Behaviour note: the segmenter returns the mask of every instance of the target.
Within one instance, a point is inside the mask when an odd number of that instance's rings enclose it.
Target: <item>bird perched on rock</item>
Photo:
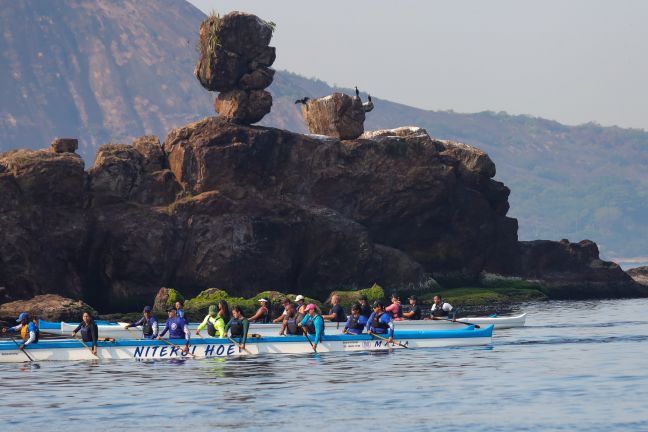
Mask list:
[[[305,97],[301,99],[297,99],[295,102],[295,104],[302,104],[306,105],[307,103],[310,99],[309,97]]]
[[[356,97],[359,97],[359,91],[356,85],[355,88]]]
[[[363,103],[362,105],[364,112],[369,112],[373,110],[374,106],[370,95],[368,93],[368,102]]]

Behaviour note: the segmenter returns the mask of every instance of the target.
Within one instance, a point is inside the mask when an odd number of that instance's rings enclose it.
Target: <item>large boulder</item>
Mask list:
[[[51,142],[50,150],[56,153],[74,153],[78,148],[78,140],[71,138],[56,138]]]
[[[633,268],[626,271],[626,273],[632,277],[634,281],[644,286],[648,286],[648,266],[643,266],[641,267]]]
[[[220,93],[215,100],[215,110],[219,113],[222,118],[235,123],[246,124],[251,124],[260,121],[266,114],[270,112],[272,105],[272,97],[270,93],[264,90],[242,90],[236,89]]]
[[[342,93],[335,93],[328,96],[316,99],[312,99],[302,106],[302,111],[307,126],[311,134],[325,135],[345,140],[358,138],[364,131],[365,112],[359,97],[352,97]]]
[[[15,322],[17,316],[22,312],[29,312],[33,318],[49,321],[66,321],[77,322],[81,321],[84,312],[88,312],[92,316],[96,316],[96,311],[89,305],[79,300],[75,300],[52,294],[39,295],[29,300],[20,300],[0,305],[0,320],[11,322]]]

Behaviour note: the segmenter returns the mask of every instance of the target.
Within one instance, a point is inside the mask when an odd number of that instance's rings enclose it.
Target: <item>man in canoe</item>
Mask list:
[[[241,308],[238,306],[234,306],[232,309],[232,319],[226,324],[225,329],[226,335],[229,329],[231,338],[237,338],[239,341],[239,347],[244,350],[248,334],[249,326],[249,322],[243,315]]]
[[[299,322],[303,319],[306,314],[305,307],[306,307],[305,300],[303,295],[297,295],[295,299],[296,305],[296,311],[298,319],[298,323]]]
[[[287,314],[288,306],[292,304],[288,298],[284,298],[281,303],[284,308],[284,310],[281,315],[271,321],[274,323],[279,323],[284,321]]]
[[[304,334],[308,337],[308,334],[314,335],[314,338],[310,340],[316,350],[317,346],[321,340],[324,333],[324,321],[321,315],[317,311],[317,307],[312,302],[305,307],[306,315],[299,324]]]
[[[361,306],[358,304],[354,304],[351,310],[351,314],[348,319],[342,332],[345,334],[350,334],[357,335],[362,333],[367,323],[367,318],[361,314]]]
[[[393,343],[394,325],[392,319],[389,313],[385,312],[383,303],[379,301],[375,301],[373,304],[373,312],[369,318],[366,327],[369,335],[375,334],[377,335],[388,334],[388,343]]]
[[[403,317],[409,320],[420,320],[422,312],[420,307],[418,304],[418,300],[415,295],[411,295],[408,300],[410,305],[410,311],[406,312],[403,312]]]
[[[206,327],[208,332],[209,336],[213,337],[224,338],[226,333],[225,332],[225,324],[223,318],[219,314],[215,305],[210,305],[208,311],[208,315],[204,319],[202,323],[198,326],[195,334],[200,337],[200,331]]]
[[[294,305],[288,304],[283,320],[281,329],[279,335],[298,335],[300,332],[298,325],[299,322],[295,307]]]
[[[444,301],[440,295],[435,295],[433,299],[433,304],[431,310],[431,318],[429,318],[433,320],[444,319],[448,319],[452,313],[452,320],[455,320],[455,314],[452,305]]]
[[[167,309],[168,317],[164,330],[158,335],[157,340],[161,340],[166,333],[169,332],[169,339],[185,339],[186,343],[182,350],[183,353],[188,352],[190,339],[190,334],[188,326],[185,320],[177,315],[176,307],[170,307]]]
[[[94,321],[90,316],[88,312],[84,312],[82,317],[82,321],[76,328],[72,333],[72,337],[76,337],[76,333],[80,331],[82,341],[86,343],[91,343],[91,352],[96,356],[98,336],[98,329],[97,325]]]
[[[322,318],[329,320],[333,322],[347,322],[347,317],[342,307],[339,303],[339,296],[334,294],[331,298],[331,308],[328,315],[322,315]]]
[[[159,325],[156,318],[151,313],[152,308],[149,306],[145,306],[143,310],[143,317],[136,322],[127,324],[124,329],[128,329],[132,327],[142,326],[142,333],[144,339],[156,339],[158,335],[159,329]]]
[[[22,351],[28,345],[38,343],[39,337],[39,329],[36,320],[31,320],[30,314],[26,312],[21,312],[16,321],[19,324],[13,327],[5,328],[2,329],[3,334],[8,331],[15,332],[20,332],[23,343],[18,349]]]
[[[372,310],[368,303],[368,300],[366,295],[361,295],[359,298],[359,304],[361,309],[360,314],[364,316],[368,319],[371,314],[372,314]]]

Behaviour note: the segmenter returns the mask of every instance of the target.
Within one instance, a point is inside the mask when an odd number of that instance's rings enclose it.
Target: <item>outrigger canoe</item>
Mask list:
[[[413,331],[459,329],[467,327],[464,323],[475,324],[481,326],[493,325],[498,329],[521,327],[525,325],[526,314],[516,315],[518,316],[498,317],[461,318],[458,323],[445,320],[410,320],[394,321],[396,330]],[[135,327],[128,330],[124,329],[125,323],[119,323],[97,322],[99,335],[101,337],[121,339],[129,339],[141,337],[141,327]],[[56,323],[40,321],[40,332],[69,336],[79,323]],[[281,324],[261,324],[251,323],[249,331],[264,336],[277,336],[281,328]],[[325,333],[330,335],[341,334],[345,323],[325,322]],[[193,337],[199,323],[190,323],[189,327]],[[164,322],[160,322],[160,326],[164,326]]]
[[[108,360],[119,359],[149,360],[189,358],[230,357],[272,353],[295,354],[312,353],[313,349],[305,336],[248,337],[245,349],[239,349],[238,345],[227,339],[213,338],[196,338],[191,340],[189,353],[183,354],[181,350],[184,340],[146,340],[140,339],[105,341],[98,342],[96,356],[77,339],[42,340],[25,348],[27,353],[19,351],[16,344],[11,341],[0,341],[0,363],[55,360],[68,361],[104,359]],[[395,344],[389,344],[383,339],[365,334],[357,335],[325,335],[317,348],[317,353],[363,351],[379,351],[409,348],[433,348],[489,345],[492,340],[493,325],[478,330],[473,326],[467,326],[462,329],[452,330],[396,331],[394,337]]]

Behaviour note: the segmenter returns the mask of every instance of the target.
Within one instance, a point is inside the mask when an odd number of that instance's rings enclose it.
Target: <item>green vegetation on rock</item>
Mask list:
[[[358,303],[359,296],[366,295],[369,303],[370,303],[376,300],[383,300],[385,297],[384,289],[378,284],[374,283],[372,287],[364,289],[352,291],[332,291],[331,296],[335,294],[340,297],[340,303],[345,310],[350,310],[352,305]],[[330,304],[330,295],[329,299],[325,302]]]

